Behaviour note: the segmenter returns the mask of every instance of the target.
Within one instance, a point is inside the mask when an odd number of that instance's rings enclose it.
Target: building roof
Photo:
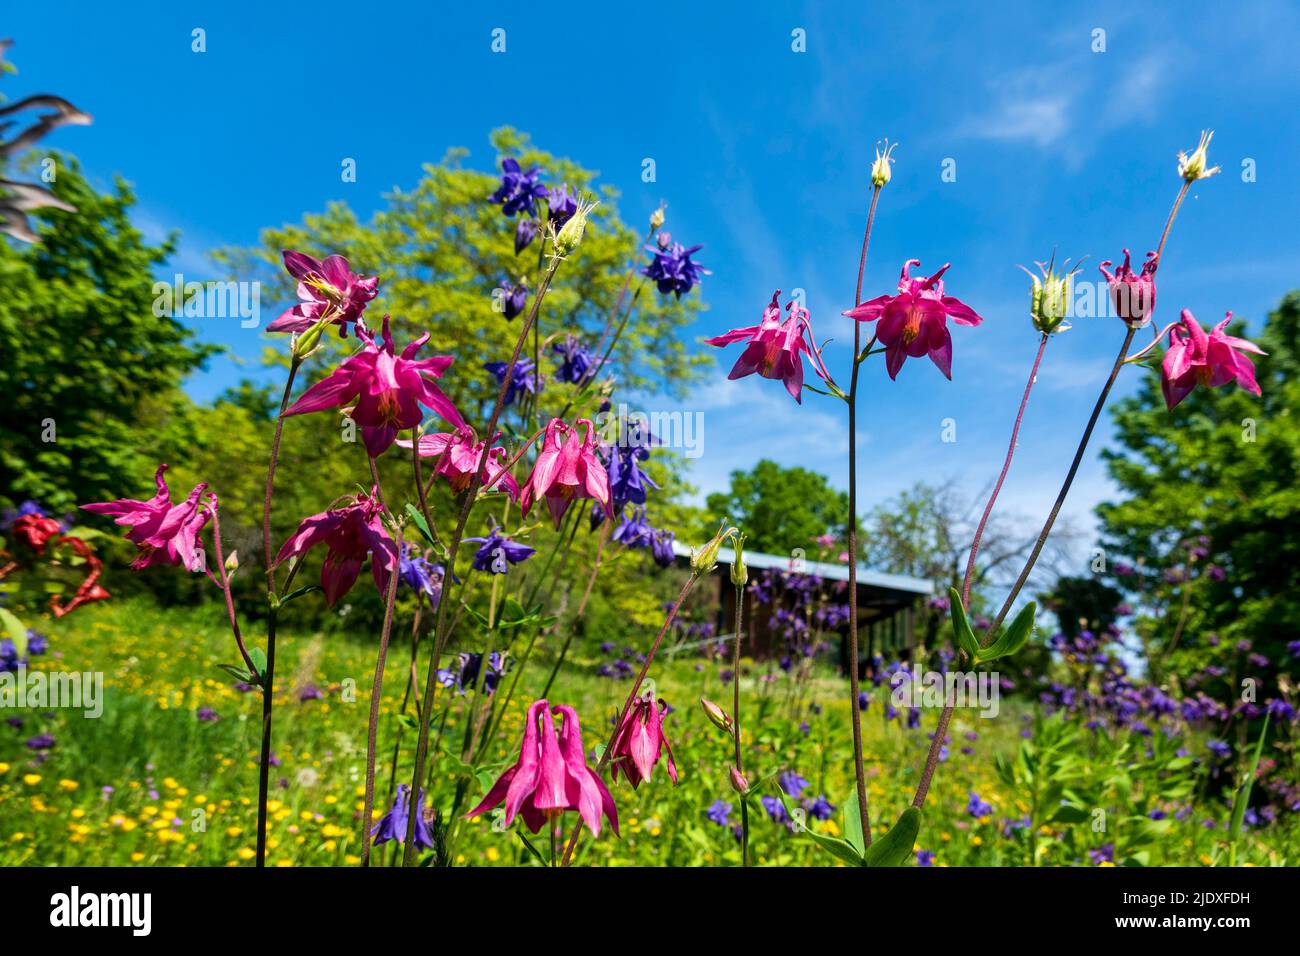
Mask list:
[[[826,579],[848,582],[850,569],[846,563],[831,563],[746,551],[744,557],[746,565],[753,568],[770,569],[814,575]],[[894,574],[872,570],[859,562],[857,569],[857,582],[859,586],[870,586],[924,595],[934,594],[933,582],[909,576]],[[730,566],[734,560],[734,549],[720,548],[718,554],[718,564]],[[692,549],[681,542],[673,541],[674,554],[680,559],[689,559]]]

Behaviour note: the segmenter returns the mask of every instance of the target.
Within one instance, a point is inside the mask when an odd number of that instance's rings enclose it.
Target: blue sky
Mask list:
[[[392,186],[408,187],[451,146],[469,146],[474,165],[490,167],[489,130],[506,123],[528,131],[543,148],[575,158],[621,190],[623,218],[637,223],[665,198],[674,237],[704,246],[706,311],[689,339],[756,322],[773,289],[803,288],[819,334],[848,343],[852,331],[838,313],[850,306],[874,144],[885,137],[902,144],[876,223],[864,295],[892,291],[903,259],[920,258],[927,269],[951,261],[947,288],[986,317],[980,329],[956,327],[953,383],[925,360],[910,361],[893,384],[878,363],[865,367],[859,487],[866,507],[917,480],[956,477],[975,494],[998,469],[1036,342],[1025,312],[1026,277],[1014,266],[1050,256],[1089,256],[1082,278],[1095,280],[1098,261],[1153,248],[1177,187],[1176,152],[1193,147],[1202,127],[1217,130],[1210,156],[1225,172],[1193,188],[1161,264],[1158,320],[1169,321],[1185,306],[1210,323],[1230,308],[1257,327],[1265,311],[1300,280],[1296,40],[1300,17],[1290,3],[1068,4],[748,3],[563,4],[227,3],[40,4],[6,11],[20,77],[6,81],[8,93],[56,91],[95,116],[94,126],[60,130],[48,142],[75,153],[101,182],[120,172],[138,189],[140,224],[153,235],[182,231],[175,270],[207,278],[206,249],[255,242],[258,232],[341,198],[366,217]],[[705,414],[705,452],[691,474],[705,492],[723,486],[728,472],[764,457],[817,467],[843,487],[846,449],[841,406],[809,393],[797,408],[777,382],[724,379],[735,349],[683,406]],[[1082,318],[1048,350],[1003,500],[1010,511],[1039,519],[1052,498],[1123,332],[1117,320]],[[1082,523],[1109,488],[1095,452],[1106,443],[1103,427],[1066,510]],[[230,344],[253,368],[261,346],[253,336],[209,320],[200,334]],[[210,397],[237,372],[221,359],[190,385],[197,398]],[[358,160],[358,182],[341,183],[338,164],[345,155]],[[506,29],[507,53],[491,53],[491,30]],[[657,183],[640,182],[644,157],[656,159]],[[195,27],[206,30],[207,53],[190,51]],[[842,370],[848,349],[832,344],[827,360]],[[957,442],[940,440],[947,418],[956,421]],[[1138,375],[1130,368],[1115,393],[1129,393]],[[956,161],[956,181],[941,180],[944,160]],[[805,31],[806,53],[791,50],[796,28]],[[1254,160],[1256,182],[1241,178],[1246,159]],[[1105,30],[1105,52],[1092,52],[1097,29]]]

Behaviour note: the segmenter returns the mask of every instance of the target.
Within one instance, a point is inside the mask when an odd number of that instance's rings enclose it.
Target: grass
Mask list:
[[[165,609],[133,599],[91,606],[49,626],[50,653],[36,659],[36,669],[101,671],[107,700],[98,720],[70,710],[17,713],[23,726],[0,725],[0,865],[253,865],[260,695],[238,690],[217,665],[235,660],[231,637],[210,610]],[[1164,756],[1149,757],[1131,740],[1095,740],[1082,733],[1060,752],[1070,758],[1050,772],[1072,782],[1061,796],[1016,774],[1023,730],[1033,727],[1033,760],[1046,761],[1051,724],[1034,724],[1031,713],[1004,699],[1001,715],[989,721],[959,710],[947,761],[940,765],[917,847],[934,854],[935,865],[1088,864],[1090,850],[1113,844],[1116,862],[1199,865],[1223,860],[1229,808]],[[268,865],[347,865],[359,862],[366,720],[374,648],[356,637],[288,633],[279,641]],[[674,707],[665,724],[682,776],[674,788],[661,768],[635,793],[623,780],[612,786],[623,832],[581,841],[577,863],[587,865],[739,865],[741,850],[731,828],[708,818],[716,800],[731,804],[730,823],[740,820],[739,799],[728,784],[729,741],[707,721],[697,703],[701,695],[729,703],[723,662],[683,656],[652,669],[659,695]],[[827,668],[799,686],[765,663],[748,663],[741,688],[747,774],[761,795],[777,794],[776,774],[793,769],[808,781],[804,799],[824,794],[837,809],[852,787],[847,685]],[[465,791],[456,817],[477,801],[485,784],[517,756],[524,710],[547,677],[551,648],[541,647],[502,719],[502,732],[477,767],[468,770],[458,759],[466,698],[442,690],[432,738],[437,746],[430,793],[446,820],[459,787]],[[883,719],[884,692],[878,691],[864,718],[872,818],[880,828],[895,819],[909,799],[934,717],[915,730]],[[604,738],[628,683],[595,676],[599,654],[574,648],[549,698],[578,708],[589,752]],[[410,664],[408,639],[398,630],[386,672],[376,790],[379,813],[390,803],[390,758],[398,746],[398,781],[409,777],[415,735],[411,720],[399,714]],[[488,816],[451,823],[450,856],[457,865],[538,864],[514,826],[503,833]],[[828,865],[834,862],[805,837],[774,821],[757,801],[751,804],[751,851],[759,865]],[[1236,860],[1266,865],[1294,862],[1296,825],[1289,820],[1242,836]],[[1061,799],[1107,810],[1108,828],[1097,832],[1092,812],[1084,821],[1049,820]],[[808,825],[833,836],[841,831],[839,809],[826,820],[807,818]],[[972,792],[993,808],[981,818],[966,811]],[[46,732],[56,738],[52,749],[35,751],[25,742]],[[323,690],[323,699],[299,699],[309,685]],[[1168,818],[1148,821],[1150,808],[1168,808]],[[377,865],[392,861],[391,844],[376,855]],[[1177,808],[1193,804],[1185,819],[1174,819]],[[1030,827],[1005,825],[1032,816]]]

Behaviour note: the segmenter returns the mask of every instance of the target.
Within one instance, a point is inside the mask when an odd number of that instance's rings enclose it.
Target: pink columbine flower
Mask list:
[[[369,495],[362,493],[350,499],[349,503],[303,519],[293,536],[284,543],[275,560],[276,567],[289,558],[301,555],[317,544],[324,543],[328,548],[321,572],[320,583],[328,605],[332,606],[351,589],[368,554],[370,555],[373,578],[380,593],[385,593],[390,575],[398,566],[398,549],[382,520],[383,506],[376,487]]]
[[[268,332],[302,332],[309,329],[328,314],[332,322],[338,324],[341,336],[346,337],[348,324],[359,321],[367,305],[377,294],[378,277],[364,277],[352,273],[347,259],[339,255],[330,255],[322,261],[296,251],[284,250],[282,254],[286,270],[298,281],[297,292],[300,302],[283,313],[266,328]]]
[[[736,329],[706,340],[706,344],[721,347],[747,339],[746,346],[727,377],[731,381],[756,373],[765,378],[781,380],[792,397],[800,404],[804,374],[801,353],[807,353],[813,357],[815,371],[823,378],[827,378],[818,355],[809,346],[804,338],[809,316],[808,310],[794,300],[787,304],[788,316],[783,322],[778,301],[781,290],[777,290],[764,310],[760,325]]]
[[[666,766],[668,774],[674,785],[678,780],[678,774],[670,746],[663,732],[663,718],[667,705],[656,699],[651,692],[635,699],[619,727],[611,747],[611,777],[616,781],[621,768],[635,790],[643,780],[648,780],[654,767],[666,750],[667,759]]]
[[[1244,389],[1258,396],[1262,391],[1255,378],[1254,364],[1241,352],[1245,351],[1267,355],[1250,341],[1225,334],[1224,330],[1232,318],[1231,312],[1207,334],[1188,309],[1181,311],[1181,325],[1174,325],[1169,330],[1170,345],[1163,359],[1162,389],[1168,408],[1172,410],[1198,385],[1217,387],[1234,380]]]
[[[204,568],[202,552],[197,547],[199,533],[211,518],[211,513],[199,500],[207,486],[206,482],[197,485],[185,500],[173,507],[164,474],[169,465],[163,463],[158,466],[155,476],[156,495],[150,500],[119,499],[111,502],[85,504],[79,507],[92,513],[117,517],[115,523],[128,529],[125,535],[140,551],[131,568],[140,570],[159,564],[181,565],[195,572]]]
[[[951,264],[947,264],[924,281],[909,277],[909,267],[920,265],[920,260],[912,259],[903,264],[897,294],[879,296],[843,313],[858,321],[881,320],[876,330],[877,339],[885,346],[886,368],[891,379],[895,379],[906,358],[928,355],[944,375],[951,381],[952,340],[946,322],[947,317],[960,325],[975,326],[981,324],[982,318],[957,298],[945,295],[941,277]]]
[[[487,442],[478,440],[474,430],[467,426],[452,433],[439,433],[421,436],[419,440],[419,457],[437,459],[436,473],[446,478],[454,492],[460,493],[468,489],[478,472]],[[513,475],[505,469],[506,448],[496,446],[487,451],[488,459],[481,484],[504,487],[513,499],[518,501],[520,493],[519,485]],[[412,441],[400,438],[396,443],[399,447],[411,448]]]
[[[520,500],[523,517],[527,516],[532,506],[538,500],[544,497],[556,528],[575,499],[590,498],[598,502],[607,514],[613,513],[607,470],[596,456],[596,428],[589,419],[577,419],[572,427],[556,417],[547,425],[541,451],[523,488]],[[585,438],[580,432],[581,426],[586,426]]]
[[[467,814],[468,819],[505,803],[505,825],[509,826],[517,815],[522,815],[525,825],[535,834],[549,821],[558,822],[558,817],[568,810],[576,810],[594,835],[599,835],[602,814],[607,817],[614,832],[618,833],[617,810],[611,795],[597,774],[587,765],[578,716],[571,707],[558,705],[548,710],[548,701],[540,698],[531,705],[527,713],[519,760],[501,775],[479,805]],[[557,740],[553,715],[562,715],[563,725]]]
[[[1109,259],[1100,263],[1099,268],[1107,280],[1111,298],[1118,316],[1132,328],[1139,329],[1147,325],[1155,306],[1156,296],[1155,274],[1158,266],[1158,254],[1150,251],[1139,275],[1131,269],[1129,249],[1124,248],[1124,261],[1113,274],[1107,269],[1113,264]]]
[[[416,361],[414,356],[429,338],[427,331],[396,356],[387,314],[383,321],[380,344],[362,325],[356,328],[365,348],[348,358],[328,376],[309,388],[284,414],[291,416],[355,404],[349,415],[362,429],[363,441],[369,454],[375,458],[392,445],[399,431],[414,428],[424,417],[419,405],[427,406],[458,429],[466,425],[449,397],[428,379],[438,379],[454,361],[451,356],[438,356]]]

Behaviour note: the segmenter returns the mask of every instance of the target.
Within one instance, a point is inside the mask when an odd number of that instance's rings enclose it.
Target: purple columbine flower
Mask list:
[[[1113,843],[1108,843],[1100,847],[1088,850],[1088,855],[1093,865],[1099,865],[1104,862],[1113,863],[1115,847]]]
[[[779,775],[778,782],[782,790],[788,795],[796,799],[800,798],[804,790],[810,785],[808,781],[795,771],[788,768]]]
[[[517,225],[514,243],[516,256],[531,244],[539,230],[539,224],[535,219],[521,218]]]
[[[921,849],[916,851],[916,865],[919,867],[932,867],[935,859],[935,854],[931,851]]]
[[[675,555],[673,547],[675,535],[673,531],[669,530],[657,529],[654,533],[652,548],[653,559],[657,565],[664,568],[672,566],[675,560]]]
[[[558,381],[581,385],[587,377],[594,365],[593,357],[579,339],[572,335],[566,335],[564,342],[557,342],[552,345],[553,351],[562,356],[562,362],[556,376]]]
[[[325,699],[325,694],[319,687],[312,683],[307,683],[299,690],[299,699],[300,703],[305,703],[312,700]]]
[[[824,794],[819,794],[815,799],[805,804],[805,808],[810,816],[819,820],[825,820],[830,819],[834,812],[835,808],[827,799]]]
[[[789,824],[791,819],[783,804],[778,797],[771,796],[762,796],[761,803],[770,818],[775,822],[779,824]]]
[[[550,192],[548,199],[548,211],[550,219],[558,231],[577,212],[578,204],[576,197],[569,194],[569,187],[567,183]]]
[[[379,845],[389,841],[404,842],[409,824],[410,800],[410,786],[406,784],[399,784],[394,802],[391,808],[370,831],[374,837],[373,845]],[[434,843],[424,807],[424,792],[421,788],[415,831],[415,846],[424,849],[433,849]]]
[[[970,799],[966,809],[970,816],[978,818],[993,815],[994,809],[991,805],[980,798],[976,792],[970,791]]]
[[[466,538],[466,542],[480,543],[471,565],[474,570],[496,574],[505,574],[509,570],[509,566],[523,562],[535,553],[535,549],[514,541],[502,535],[499,528],[493,528],[489,536],[478,538]]]
[[[520,359],[514,366],[513,376],[506,394],[504,405],[508,406],[514,403],[517,397],[522,393],[536,394],[538,390],[538,383],[534,363],[529,359]],[[491,362],[483,364],[483,368],[495,376],[499,383],[504,383],[507,376],[507,362]]]
[[[430,564],[425,558],[415,553],[405,541],[401,547],[399,558],[399,584],[426,595],[431,607],[436,609],[441,597],[445,571],[444,566]]]
[[[716,825],[723,826],[729,826],[730,822],[728,818],[734,806],[730,803],[722,800],[716,800],[708,809],[706,813],[707,818]]]
[[[1296,711],[1294,707],[1282,699],[1274,698],[1266,701],[1266,712],[1271,715],[1274,719],[1288,722],[1292,721],[1296,716]]]
[[[646,460],[649,456],[649,449],[641,445],[625,446],[616,445],[609,449],[609,459],[606,466],[612,501],[616,511],[621,511],[628,502],[641,506],[645,503],[647,495],[647,487],[658,489],[658,485],[639,468],[638,462]]]
[[[654,254],[654,260],[642,270],[642,274],[655,281],[660,294],[672,293],[678,298],[687,293],[706,275],[711,272],[692,260],[691,256],[700,249],[701,245],[685,248],[681,244],[672,242],[668,233],[661,233],[656,247],[649,246],[645,248]]]
[[[49,733],[44,733],[28,739],[25,745],[30,749],[40,751],[47,751],[53,749],[56,743],[55,737]]]
[[[504,315],[507,320],[512,320],[523,312],[527,301],[528,289],[522,280],[513,284],[508,280],[503,280],[499,287]]]
[[[624,517],[621,523],[613,533],[611,538],[629,548],[653,547],[655,530],[646,520],[646,510],[643,506],[633,510],[631,514]]]
[[[221,719],[217,712],[209,706],[200,707],[196,714],[196,718],[201,722],[214,723]]]
[[[469,652],[462,652],[458,656],[455,664],[450,668],[440,668],[435,675],[440,685],[447,688],[454,687],[461,693],[474,688],[477,684],[482,658],[481,653]],[[483,691],[490,696],[495,690],[504,674],[512,668],[514,661],[510,658],[503,659],[501,653],[495,651],[489,656],[487,673],[483,676]]]
[[[549,193],[546,186],[540,182],[541,171],[539,167],[532,167],[526,172],[522,170],[517,160],[510,156],[502,160],[502,174],[500,187],[490,196],[490,201],[502,205],[502,212],[509,217],[514,217],[519,211],[526,211],[530,217],[536,217],[536,201],[547,197]]]

